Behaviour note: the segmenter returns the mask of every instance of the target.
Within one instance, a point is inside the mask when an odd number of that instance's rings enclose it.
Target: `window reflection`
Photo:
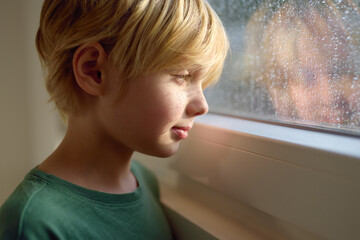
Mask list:
[[[252,12],[248,14],[248,18],[238,22],[237,28],[231,27],[228,31],[229,35],[241,37],[244,41],[232,42],[232,59],[222,81],[228,81],[233,86],[238,86],[237,100],[262,106],[249,108],[244,111],[240,110],[240,115],[247,114],[261,115],[276,119],[328,126],[334,126],[359,130],[360,124],[360,10],[358,1],[345,0],[329,1],[313,1],[289,0],[285,1],[252,1]],[[209,93],[210,108],[213,101],[213,94]],[[225,1],[223,6],[228,6],[230,1]],[[253,97],[252,101],[243,99]],[[219,14],[226,19],[226,14]],[[215,111],[220,107],[215,104]],[[242,47],[234,46],[242,43]],[[252,92],[246,95],[245,91]],[[264,96],[259,99],[258,95]],[[241,7],[246,7],[244,3]]]
[[[262,5],[254,14],[248,22],[247,31],[252,31],[258,27],[258,36],[253,35],[247,39],[247,48],[244,64],[248,65],[244,71],[256,71],[261,74],[256,78],[265,83],[277,114],[282,118],[307,120],[311,122],[352,124],[359,127],[360,86],[356,70],[358,57],[354,52],[359,52],[358,31],[357,26],[350,21],[359,21],[359,9],[351,2],[344,2],[337,4],[325,1],[311,1],[307,2],[289,1],[278,6],[269,4]]]

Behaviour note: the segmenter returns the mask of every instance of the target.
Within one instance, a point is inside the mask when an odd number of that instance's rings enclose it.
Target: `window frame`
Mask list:
[[[174,190],[184,182],[190,180],[194,183],[186,186],[199,184],[199,188],[203,187],[213,190],[214,194],[234,201],[233,210],[240,205],[252,208],[262,213],[258,218],[263,219],[270,215],[274,221],[281,221],[283,225],[289,224],[297,229],[302,229],[291,236],[295,239],[301,239],[301,235],[306,232],[325,239],[355,239],[360,238],[360,231],[356,225],[360,220],[360,167],[360,144],[360,139],[356,137],[289,127],[225,116],[210,113],[198,118],[187,140],[183,142],[177,154],[165,166],[161,166],[164,162],[150,167],[159,177],[161,184],[169,185],[169,178],[165,177],[174,173],[179,174]],[[270,232],[275,228],[268,222],[261,227],[263,232]],[[278,224],[276,236],[288,236],[284,227],[280,229]],[[188,199],[196,200],[196,190],[190,190]],[[220,200],[217,204],[211,204],[220,208],[226,203]],[[218,172],[213,176],[205,175],[212,172]],[[246,219],[253,219],[253,212]],[[254,223],[259,228],[259,220]],[[206,201],[212,201],[209,196]],[[147,165],[152,165],[151,160]]]

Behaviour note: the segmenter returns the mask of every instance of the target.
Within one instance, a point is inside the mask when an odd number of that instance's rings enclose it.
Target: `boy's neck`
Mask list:
[[[130,169],[131,162],[131,158],[133,151],[117,142],[111,141],[94,123],[88,122],[82,118],[70,118],[67,132],[62,142],[59,146],[38,168],[43,171],[80,186],[97,191],[116,194],[134,192],[137,186],[136,180]]]

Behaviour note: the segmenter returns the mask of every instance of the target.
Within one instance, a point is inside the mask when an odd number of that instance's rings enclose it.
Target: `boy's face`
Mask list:
[[[201,83],[202,71],[192,72],[185,70],[163,71],[137,78],[129,82],[126,92],[120,99],[116,82],[122,80],[117,77],[114,70],[110,70],[111,81],[105,95],[99,101],[98,115],[99,121],[104,129],[105,136],[126,148],[130,150],[161,157],[167,157],[173,154],[177,151],[180,140],[185,139],[193,123],[195,117],[204,114],[208,111],[208,106],[203,94]]]

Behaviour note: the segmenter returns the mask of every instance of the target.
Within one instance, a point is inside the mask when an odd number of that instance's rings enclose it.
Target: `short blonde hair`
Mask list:
[[[36,44],[42,65],[46,75],[46,86],[52,100],[61,113],[80,113],[82,109],[79,88],[75,80],[72,65],[73,54],[80,45],[99,42],[109,54],[109,58],[125,79],[121,87],[126,86],[127,82],[137,77],[169,68],[194,67],[209,69],[204,79],[204,87],[217,80],[220,76],[229,46],[227,36],[220,20],[214,11],[205,0],[67,0],[45,0],[42,9],[39,27],[36,38]]]

